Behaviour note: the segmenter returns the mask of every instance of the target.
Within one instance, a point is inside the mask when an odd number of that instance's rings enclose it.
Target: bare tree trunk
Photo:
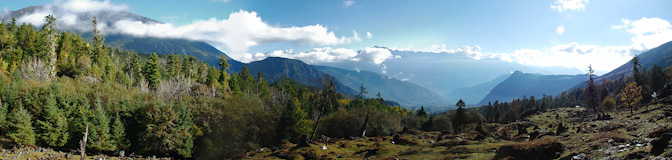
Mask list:
[[[82,160],[84,160],[86,156],[86,145],[88,137],[88,126],[90,125],[86,124],[86,127],[85,132],[83,138],[84,139],[79,142],[80,144],[80,155]]]
[[[361,137],[365,137],[366,131],[366,127],[368,123],[369,119],[369,115],[368,112],[364,123],[361,130]]]
[[[316,121],[314,129],[310,137],[311,141],[314,137],[314,136],[316,133],[319,126],[319,123],[323,114],[325,106],[323,105],[321,109],[320,113],[317,118],[317,121]]]

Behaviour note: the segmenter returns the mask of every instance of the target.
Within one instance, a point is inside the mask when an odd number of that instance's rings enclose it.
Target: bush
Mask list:
[[[433,123],[434,123],[432,130],[435,131],[445,131],[452,132],[452,124],[449,117],[447,115],[443,114],[444,115],[437,115],[435,119],[434,117]]]
[[[385,112],[377,109],[367,108],[357,108],[349,110],[349,111],[343,108],[339,108],[339,110],[324,117],[321,121],[321,125],[318,131],[320,135],[325,135],[331,137],[336,137],[341,138],[353,136],[356,137],[361,135],[361,128],[368,113],[369,115],[369,121],[366,127],[366,136],[387,136],[399,131],[401,128],[401,119],[391,113]]]

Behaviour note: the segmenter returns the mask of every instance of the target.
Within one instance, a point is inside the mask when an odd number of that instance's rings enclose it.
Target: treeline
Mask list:
[[[501,103],[497,101],[493,103],[476,108],[485,118],[489,122],[505,123],[517,121],[531,114],[548,109],[564,107],[574,107],[578,106],[587,108],[590,113],[608,114],[610,112],[619,109],[630,109],[652,103],[657,103],[669,96],[672,92],[672,67],[663,68],[659,66],[655,65],[649,69],[641,66],[638,62],[639,57],[635,56],[633,59],[633,73],[628,76],[622,76],[617,79],[606,79],[599,83],[595,82],[595,76],[590,65],[586,83],[579,88],[564,92],[554,97],[550,95],[544,95],[538,99],[533,96],[515,99],[510,102]]]
[[[124,150],[128,153],[186,158],[218,159],[224,157],[231,157],[261,147],[272,147],[287,141],[296,143],[303,134],[317,140],[322,135],[331,137],[370,136],[389,135],[401,130],[404,117],[412,114],[398,106],[391,107],[382,97],[370,98],[364,97],[366,90],[362,85],[359,95],[346,95],[336,92],[333,79],[325,78],[319,79],[321,86],[305,86],[289,78],[284,78],[272,83],[267,82],[260,73],[253,75],[244,67],[239,73],[226,73],[229,65],[223,55],[218,67],[208,65],[192,56],[176,55],[159,56],[155,53],[148,55],[107,47],[103,44],[104,38],[96,28],[97,22],[94,16],[93,39],[88,41],[73,33],[56,31],[53,16],[47,16],[45,25],[38,29],[30,24],[17,25],[14,20],[0,23],[0,137],[5,137],[20,145],[38,145],[66,151],[78,149],[88,125],[88,139],[85,149],[90,153],[102,153],[114,155],[117,151]]]

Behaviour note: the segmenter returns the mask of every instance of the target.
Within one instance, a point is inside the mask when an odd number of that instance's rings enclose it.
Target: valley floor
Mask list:
[[[611,120],[597,120],[597,115],[586,115],[585,108],[563,108],[548,110],[528,117],[521,121],[505,124],[490,123],[481,125],[480,130],[475,126],[468,127],[469,132],[460,134],[448,134],[444,135],[438,132],[423,132],[411,129],[403,131],[393,136],[321,140],[314,142],[308,147],[297,148],[295,144],[286,143],[273,149],[263,148],[249,152],[243,158],[260,159],[376,159],[502,159],[506,158],[523,159],[577,159],[650,159],[664,157],[672,157],[672,151],[669,147],[669,142],[672,137],[672,105],[657,104],[636,108],[634,116],[630,116],[630,110],[623,108],[619,111],[610,112]]]

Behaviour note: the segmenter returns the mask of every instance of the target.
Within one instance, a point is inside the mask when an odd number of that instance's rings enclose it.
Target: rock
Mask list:
[[[535,131],[529,134],[530,138],[530,142],[531,141],[537,138],[538,135],[539,137],[540,133],[537,131]]]
[[[528,134],[526,127],[524,125],[518,124],[518,135]]]
[[[392,144],[396,144],[395,143],[397,144],[402,145],[416,145],[419,143],[407,136],[401,136],[397,134],[397,135],[394,136],[393,141],[396,142]]]
[[[331,138],[328,137],[324,135],[321,135],[321,141],[324,143],[328,143],[329,142]]]
[[[572,157],[572,160],[587,160],[589,159],[587,155],[584,153],[582,153],[578,155]]]
[[[651,153],[656,156],[662,154],[669,144],[669,142],[672,137],[672,133],[665,133],[661,135],[663,136],[662,137],[654,138],[651,143],[652,144]]]
[[[482,135],[483,136],[488,136],[487,132],[485,132],[481,126],[482,125],[478,125],[475,129],[474,131],[478,132],[477,133]]]
[[[304,152],[301,152],[301,155],[306,159],[317,159],[317,157],[315,153],[312,149],[309,149]]]
[[[634,152],[628,154],[626,157],[626,159],[643,159],[645,156],[646,152],[644,151],[640,151],[642,150]]]
[[[516,159],[557,159],[564,150],[563,145],[557,139],[551,138],[545,138],[543,139],[539,139],[532,142],[521,142],[513,144],[509,144],[501,146],[497,151],[494,159],[501,159],[509,157]]]
[[[561,123],[560,123],[557,128],[556,133],[556,135],[560,135],[562,133],[566,132],[568,128],[564,127],[565,126]]]

